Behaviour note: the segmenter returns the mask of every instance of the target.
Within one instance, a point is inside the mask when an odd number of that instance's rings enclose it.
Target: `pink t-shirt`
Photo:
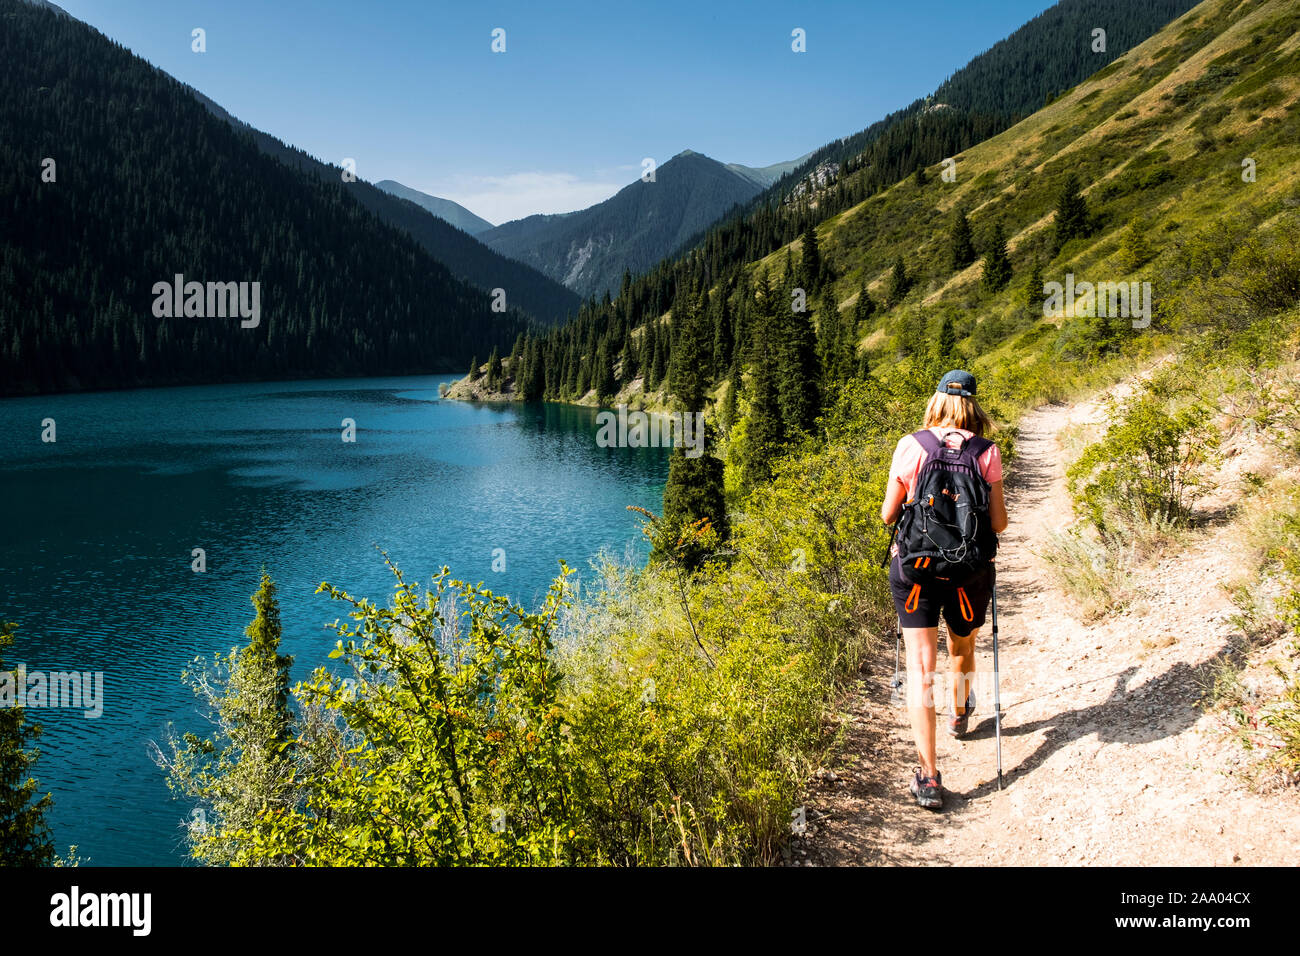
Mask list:
[[[889,478],[891,483],[895,480],[901,481],[906,489],[905,501],[912,497],[916,479],[927,457],[926,452],[915,438],[909,434],[900,439],[893,456]],[[978,459],[981,475],[991,484],[1004,478],[999,448],[994,443]],[[953,432],[970,439],[974,432],[949,426],[943,427],[936,426],[929,430],[942,440],[946,433],[948,447],[958,447],[959,442]]]

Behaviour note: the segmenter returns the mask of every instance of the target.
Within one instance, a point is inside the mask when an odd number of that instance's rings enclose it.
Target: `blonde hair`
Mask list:
[[[992,423],[987,414],[973,397],[936,392],[928,402],[925,412],[923,428],[947,426],[965,429],[981,437],[986,437],[992,430]]]

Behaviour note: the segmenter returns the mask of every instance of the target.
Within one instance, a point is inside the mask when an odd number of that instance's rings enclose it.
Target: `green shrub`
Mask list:
[[[1135,515],[1150,522],[1159,519],[1181,525],[1189,519],[1192,502],[1203,489],[1202,467],[1211,460],[1220,440],[1207,408],[1196,404],[1171,410],[1167,397],[1160,394],[1158,385],[1148,384],[1111,412],[1112,423],[1100,441],[1089,447],[1067,471],[1067,480],[1079,511],[1104,534],[1119,534],[1126,516]]]

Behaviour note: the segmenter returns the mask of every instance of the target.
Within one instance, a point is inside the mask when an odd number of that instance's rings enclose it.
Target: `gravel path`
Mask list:
[[[998,563],[1004,789],[997,788],[991,685],[991,628],[986,624],[978,643],[978,704],[967,739],[955,742],[942,731],[949,696],[940,695],[938,761],[945,789],[945,809],[937,813],[918,808],[905,788],[917,761],[904,710],[890,701],[893,649],[876,661],[843,702],[837,762],[818,774],[806,804],[807,834],[793,841],[792,863],[808,865],[900,864],[1293,865],[1300,856],[1300,796],[1295,789],[1254,793],[1243,779],[1246,755],[1197,704],[1215,667],[1232,646],[1231,604],[1220,585],[1231,571],[1231,527],[1201,531],[1187,550],[1144,569],[1139,596],[1125,612],[1087,626],[1077,622],[1071,603],[1055,588],[1037,556],[1051,530],[1066,526],[1072,514],[1060,464],[1059,433],[1070,422],[1097,420],[1097,404],[1044,406],[1023,418],[1016,461],[1007,483],[1010,526],[1003,536]],[[946,668],[946,648],[940,648],[940,669]]]

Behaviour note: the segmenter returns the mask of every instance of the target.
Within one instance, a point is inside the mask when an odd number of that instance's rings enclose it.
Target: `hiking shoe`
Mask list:
[[[973,691],[970,691],[965,702],[963,715],[957,716],[951,716],[947,722],[947,730],[952,737],[960,739],[966,734],[969,721],[975,706],[975,699]]]
[[[936,770],[934,777],[922,778],[920,768],[917,768],[909,788],[919,805],[928,809],[938,809],[942,807],[943,800],[942,795],[941,773]]]

